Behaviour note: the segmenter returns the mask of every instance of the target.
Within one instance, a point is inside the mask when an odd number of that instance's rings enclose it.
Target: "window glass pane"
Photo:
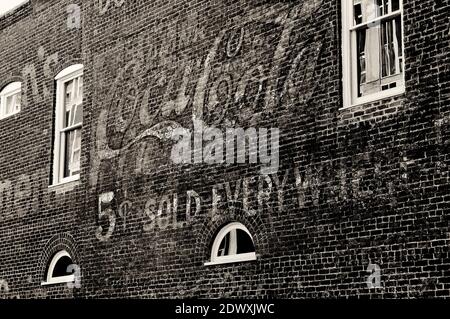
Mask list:
[[[396,11],[400,9],[400,0],[391,0],[392,4],[392,11]]]
[[[79,77],[65,83],[65,96],[64,107],[65,111],[64,126],[65,128],[73,126],[82,123],[82,118],[83,110],[82,106],[83,94],[83,77]]]
[[[18,112],[20,111],[21,107],[21,93],[19,93],[14,96],[16,96],[15,103],[15,111]]]
[[[219,247],[218,254],[218,256],[225,256],[229,254],[229,253],[230,233],[227,233],[225,237],[223,239]]]
[[[382,58],[381,56],[382,66],[382,76],[386,77],[385,76],[389,75],[388,68],[389,70],[389,45],[388,34],[389,32],[387,22],[383,22],[381,26],[381,44],[382,44],[381,48],[381,52]]]
[[[77,104],[75,108],[74,106],[74,112],[73,110],[74,118],[73,125],[77,124],[81,124],[83,119],[83,108],[82,104]]]
[[[12,114],[15,107],[14,95],[10,96],[9,95],[6,99],[6,104],[5,115]]]
[[[394,43],[398,48],[397,47],[398,61],[398,66],[397,73],[402,73],[403,71],[403,53],[402,32],[402,27],[401,18],[400,16],[395,18],[395,37]]]
[[[65,104],[64,102],[65,118],[64,127],[68,127],[71,126],[72,120],[72,110],[74,105],[73,105],[72,101],[73,93],[72,95],[73,89],[74,81],[72,80],[66,83],[65,84]]]
[[[361,3],[359,3],[354,5],[354,23],[355,25],[359,24],[363,22],[362,10]]]
[[[355,24],[358,24],[367,22],[374,19],[379,16],[379,8],[376,1],[379,1],[377,0],[361,0],[363,1],[354,2],[354,18]]]
[[[6,97],[5,102],[6,105],[5,106],[4,115],[7,115],[15,113],[20,111],[21,101],[21,95],[20,93],[16,93],[16,94]]]
[[[237,254],[239,254],[255,252],[255,248],[252,240],[250,236],[244,231],[238,228],[237,233]]]
[[[69,177],[71,176],[70,169],[69,170],[70,164],[71,149],[72,147],[74,135],[70,132],[66,132],[66,133],[62,135],[66,138],[64,142],[65,146],[64,159],[64,178]]]
[[[76,130],[70,131],[63,134],[65,137],[65,145],[64,168],[64,177],[68,177],[76,175],[80,173],[80,166],[81,144],[81,128]]]
[[[356,59],[353,60],[356,65],[357,74],[356,72],[357,79],[356,96],[359,97],[379,91],[376,86],[379,86],[380,74],[380,37],[379,26],[373,25],[370,27],[362,28],[357,31],[356,40],[357,40],[356,47]]]
[[[361,4],[363,21],[357,29],[350,31],[352,38],[352,52],[353,74],[356,78],[353,82],[352,97],[357,98],[377,93],[386,90],[396,88],[403,85],[403,63],[402,28],[402,17],[400,14],[383,20],[365,24],[370,18],[371,8],[377,10],[377,15],[384,15],[399,9],[399,1],[375,0],[365,0],[359,3],[353,2],[354,6],[354,15],[355,23],[359,23],[359,4]]]
[[[358,96],[362,96],[363,92],[363,84],[366,83],[366,57],[365,53],[366,41],[366,29],[362,29],[357,31],[357,50],[358,62],[357,66],[358,82]]]
[[[378,11],[378,16],[382,16],[399,10],[400,8],[400,0],[376,0],[376,4]]]
[[[60,277],[64,276],[71,275],[71,273],[68,273],[67,270],[69,266],[73,264],[72,259],[67,256],[62,256],[57,262],[54,268],[52,275],[52,277]]]
[[[227,233],[227,234],[223,239],[219,247],[218,256],[226,256],[238,254],[250,253],[255,251],[255,247],[251,238],[246,232],[240,229],[234,229]]]
[[[83,96],[83,78],[82,76],[78,78],[78,89],[76,97],[76,103],[78,104],[82,104]]]
[[[401,68],[402,60],[399,53],[402,49],[401,38],[401,21],[399,17],[398,19],[385,21],[381,24],[382,44],[383,45],[382,52],[382,73],[383,77],[390,76],[401,72]]]
[[[377,2],[378,16],[382,16],[387,14],[390,12],[389,8],[390,4],[390,0],[376,0]]]

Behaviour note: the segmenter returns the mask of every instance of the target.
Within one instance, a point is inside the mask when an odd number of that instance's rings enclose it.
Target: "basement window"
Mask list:
[[[210,262],[205,263],[206,266],[220,264],[243,262],[256,260],[255,248],[253,239],[250,233],[246,227],[240,223],[234,222],[227,225],[219,231],[213,243]]]
[[[46,276],[46,280],[42,285],[47,285],[63,283],[69,283],[75,281],[75,275],[69,272],[70,268],[72,268],[73,262],[71,257],[67,251],[63,250],[55,254],[50,263],[48,267]]]
[[[83,65],[74,65],[64,70],[55,78],[56,82],[55,132],[53,170],[53,185],[74,181],[79,179],[80,175],[81,144],[81,139],[83,116]]]
[[[403,0],[342,0],[343,51],[343,65],[344,107],[365,103],[404,93],[403,7]]]
[[[0,119],[2,119],[11,116],[20,112],[21,108],[21,82],[14,82],[9,84],[1,90],[0,95]]]

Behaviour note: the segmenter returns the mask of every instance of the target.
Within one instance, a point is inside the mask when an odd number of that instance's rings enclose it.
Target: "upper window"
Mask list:
[[[227,225],[219,231],[212,246],[211,259],[209,262],[204,265],[209,265],[229,263],[249,261],[256,260],[255,248],[253,240],[251,235],[245,226],[239,223],[234,222]]]
[[[5,87],[0,93],[0,119],[7,117],[20,112],[21,108],[21,82],[13,82]]]
[[[46,277],[46,281],[42,284],[53,284],[73,282],[75,281],[75,275],[70,271],[73,266],[73,262],[71,257],[67,251],[63,250],[55,254],[52,259],[48,267]]]
[[[342,0],[343,28],[344,106],[364,103],[391,96],[404,92],[404,65],[403,42],[403,19],[402,0]]]
[[[68,68],[63,71],[55,78],[57,94],[56,97],[55,123],[55,135],[53,177],[53,184],[58,184],[78,180],[80,172],[81,144],[81,138],[83,115],[83,65],[76,65]]]

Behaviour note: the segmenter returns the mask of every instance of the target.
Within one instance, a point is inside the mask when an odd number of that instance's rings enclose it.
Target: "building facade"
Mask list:
[[[316,298],[355,297],[387,298],[450,297],[449,158],[450,113],[449,0],[291,0],[207,0],[148,1],[138,0],[31,0],[0,18],[0,298],[90,298],[135,297],[151,298],[222,297]]]

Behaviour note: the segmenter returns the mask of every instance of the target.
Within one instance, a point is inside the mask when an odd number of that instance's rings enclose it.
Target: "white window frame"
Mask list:
[[[399,10],[380,17],[375,18],[362,24],[358,25],[353,25],[353,0],[341,0],[342,9],[342,39],[343,95],[343,108],[351,107],[399,95],[405,93],[405,59],[404,30],[404,21],[403,0],[399,0]],[[354,92],[357,88],[358,84],[357,65],[356,59],[357,59],[356,33],[351,31],[358,29],[362,25],[371,24],[385,20],[400,14],[401,18],[402,30],[401,36],[403,61],[402,59],[402,74],[403,80],[400,86],[360,97],[354,97]]]
[[[237,254],[226,256],[218,256],[220,245],[225,237],[228,233],[234,230],[240,230],[245,231],[254,243],[253,238],[247,228],[239,222],[234,222],[229,224],[222,228],[215,238],[212,248],[211,253],[211,260],[203,265],[207,266],[223,264],[253,261],[257,259],[255,252],[241,254]]]
[[[8,97],[21,93],[21,82],[12,82],[3,88],[3,89],[0,93],[0,119],[2,119],[7,118],[16,114],[20,113],[21,109],[21,107],[17,110],[13,110],[13,112],[8,114],[4,113],[6,112],[6,101]]]
[[[55,277],[52,276],[55,267],[58,261],[63,257],[69,257],[72,261],[72,259],[68,252],[64,250],[62,250],[57,253],[52,259],[48,268],[47,271],[46,281],[41,284],[44,285],[49,285],[65,283],[71,283],[75,282],[75,275],[73,274],[65,276]]]
[[[69,67],[60,72],[55,78],[56,84],[56,95],[55,118],[55,135],[53,161],[53,171],[52,186],[78,181],[80,178],[80,174],[79,174],[64,178],[64,163],[65,149],[63,149],[61,142],[61,133],[65,130],[81,129],[83,124],[82,123],[68,128],[63,129],[64,123],[64,115],[65,107],[64,103],[65,97],[65,83],[66,83],[80,76],[83,76],[84,70],[84,66],[81,64],[77,64]]]

